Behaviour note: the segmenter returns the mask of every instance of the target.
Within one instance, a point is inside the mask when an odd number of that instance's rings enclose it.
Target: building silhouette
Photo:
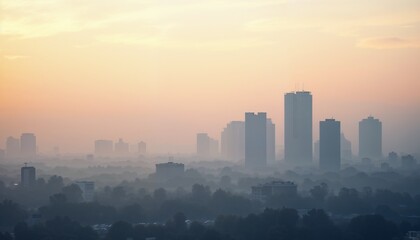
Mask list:
[[[208,157],[214,157],[218,155],[219,151],[219,145],[218,141],[209,137],[207,133],[199,133],[197,134],[196,143],[196,148],[197,152],[196,152],[198,156],[207,158]]]
[[[36,136],[32,133],[23,133],[20,138],[20,142],[21,156],[27,158],[32,158],[36,156],[36,147],[37,149],[36,140]]]
[[[210,139],[207,133],[199,133],[197,134],[196,143],[196,151],[198,156],[204,157],[208,157],[210,152]]]
[[[92,181],[77,181],[76,184],[78,185],[82,192],[82,196],[83,202],[93,202],[94,200],[95,183]]]
[[[261,184],[254,186],[251,187],[252,192],[251,193],[252,198],[257,200],[264,201],[268,200],[270,197],[275,196],[281,196],[285,197],[296,196],[297,194],[297,186],[295,183],[288,181],[289,182],[277,181],[272,181],[272,182]]]
[[[11,136],[9,136],[6,141],[6,148],[5,153],[8,158],[12,158],[17,157],[20,155],[20,140]]]
[[[140,141],[138,144],[138,153],[141,154],[146,154],[147,152],[147,145],[144,141]]]
[[[410,170],[415,169],[417,164],[417,160],[411,155],[404,155],[406,156],[401,156],[401,168],[406,170]]]
[[[233,121],[229,123],[223,130],[221,134],[221,153],[223,158],[230,160],[236,161],[243,160],[245,156],[245,121]]]
[[[165,163],[156,164],[156,177],[160,180],[169,180],[178,177],[182,177],[184,174],[185,168],[184,164],[180,163],[169,162]]]
[[[21,168],[21,186],[24,187],[30,187],[35,185],[36,181],[36,171],[35,167],[28,167],[26,163],[25,162],[25,166]]]
[[[361,159],[365,158],[369,158],[373,160],[382,158],[382,124],[380,120],[370,116],[370,117],[364,119],[359,122],[359,156]]]
[[[328,119],[320,122],[320,132],[319,151],[320,155],[319,157],[320,169],[326,171],[336,171],[340,170],[341,164],[341,146],[340,122],[333,119]]]
[[[297,165],[308,164],[312,163],[312,143],[312,96],[310,92],[305,91],[285,93],[284,104],[284,141],[285,161],[291,164]]]
[[[340,141],[341,149],[341,159],[344,160],[352,160],[352,146],[351,141],[347,139],[343,133],[341,133],[341,143]]]
[[[245,167],[249,169],[260,169],[266,167],[267,163],[267,118],[266,113],[261,113],[256,114],[247,112],[249,113],[245,113]]]
[[[95,143],[95,154],[99,156],[109,156],[113,154],[113,141],[111,140],[96,140]]]
[[[118,142],[115,143],[115,154],[119,156],[129,155],[129,143],[124,142],[122,138],[119,138]]]
[[[219,141],[218,141],[215,139],[209,138],[209,156],[215,157],[219,155]]]
[[[267,163],[274,163],[276,159],[276,149],[275,130],[275,125],[272,121],[272,120],[268,118],[267,120],[266,127],[266,131],[267,157]]]

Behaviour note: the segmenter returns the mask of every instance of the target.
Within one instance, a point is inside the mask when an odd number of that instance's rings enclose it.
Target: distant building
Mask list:
[[[122,138],[120,138],[115,144],[115,154],[119,155],[120,156],[128,155],[129,153],[129,144],[125,142],[124,142]]]
[[[23,133],[20,138],[20,144],[21,152],[21,156],[27,158],[32,158],[36,156],[36,147],[37,149],[36,140],[36,136],[32,133]]]
[[[1,149],[0,150],[0,160],[3,160],[5,157],[5,150]]]
[[[245,113],[245,167],[249,169],[255,169],[262,168],[266,167],[267,163],[267,135],[266,137],[267,129],[267,120],[266,113],[261,113],[256,114],[252,113]]]
[[[209,139],[209,155],[213,157],[219,156],[219,142],[217,140],[210,138]]]
[[[138,144],[138,153],[141,154],[146,154],[147,152],[147,145],[144,141],[140,141]]]
[[[6,141],[6,155],[8,158],[12,158],[17,157],[20,155],[20,140],[11,136],[9,136]]]
[[[381,121],[372,117],[369,117],[359,122],[359,156],[361,159],[366,157],[375,160],[382,158],[382,125]]]
[[[95,183],[92,181],[77,181],[76,184],[78,185],[82,192],[82,197],[84,202],[90,202],[94,201],[94,199]]]
[[[401,166],[403,169],[410,170],[416,168],[417,162],[417,160],[411,155],[406,155],[401,157]]]
[[[343,133],[341,133],[341,140],[340,144],[341,150],[341,159],[344,160],[352,160],[352,146],[351,141],[347,139]]]
[[[267,160],[268,163],[274,163],[276,159],[276,148],[275,129],[275,125],[272,121],[272,120],[268,118],[267,120],[266,127],[266,132]]]
[[[210,152],[210,139],[207,133],[199,133],[197,134],[196,143],[197,155],[203,157],[208,157]]]
[[[233,121],[229,123],[223,130],[221,134],[221,151],[222,157],[228,160],[238,161],[244,159],[245,155],[245,121]]]
[[[398,164],[399,159],[398,154],[394,152],[390,152],[388,155],[388,158],[387,159],[390,165],[393,166],[397,166]]]
[[[182,177],[184,174],[185,169],[184,164],[180,163],[168,162],[169,163],[164,163],[156,164],[156,177],[159,179],[166,179],[166,180],[178,177]]]
[[[320,156],[319,149],[320,151],[319,146],[319,140],[317,140],[314,142],[313,151],[313,159],[317,161],[319,161],[319,154]]]
[[[302,91],[297,92],[285,93],[284,104],[284,143],[285,161],[291,164],[298,165],[303,165],[312,163],[313,154],[312,143],[313,145],[312,136],[312,96],[310,92]]]
[[[95,154],[101,156],[109,156],[113,154],[113,141],[109,140],[96,140],[95,143]]]
[[[219,145],[218,141],[209,137],[207,133],[199,133],[197,134],[196,143],[197,155],[201,157],[215,157],[219,155]]]
[[[21,168],[21,186],[23,187],[27,187],[34,186],[36,182],[36,171],[35,167],[28,167],[25,163],[25,166]]]
[[[256,186],[252,186],[252,197],[255,199],[261,200],[263,201],[268,199],[269,197],[274,196],[286,196],[284,197],[292,196],[296,196],[297,194],[297,186],[295,183],[288,181],[289,182],[277,181],[273,181],[273,182],[262,184],[260,184]]]
[[[327,171],[336,171],[340,170],[341,164],[341,152],[340,141],[341,137],[340,130],[340,122],[333,119],[328,119],[320,122],[320,135],[319,148],[320,158],[319,156],[320,169]]]

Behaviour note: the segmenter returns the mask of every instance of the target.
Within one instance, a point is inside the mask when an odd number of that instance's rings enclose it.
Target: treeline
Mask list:
[[[177,213],[164,224],[134,224],[124,221],[118,221],[113,224],[103,238],[107,240],[124,240],[128,239],[141,240],[152,238],[158,240],[245,240],[272,240],[276,239],[299,240],[370,240],[374,239],[389,240],[403,240],[408,230],[420,230],[420,224],[412,225],[406,222],[397,225],[379,215],[362,215],[355,217],[348,221],[335,224],[324,211],[319,209],[313,209],[300,217],[296,209],[287,208],[281,209],[265,209],[261,214],[250,214],[244,217],[232,215],[221,215],[215,220],[214,225],[207,226],[197,222],[187,223],[185,214]],[[42,224],[35,225],[30,227],[24,223],[18,223],[14,229],[15,240],[41,240],[45,239],[56,240],[69,240],[73,239],[88,240],[97,240],[101,237],[89,227],[84,227],[70,219],[57,217]],[[10,234],[0,234],[0,239],[13,240]]]
[[[51,219],[57,216],[68,217],[83,224],[113,223],[118,220],[122,220],[133,223],[148,222],[164,222],[174,214],[178,212],[182,212],[194,220],[203,220],[214,219],[218,216],[228,214],[242,216],[252,213],[259,213],[265,208],[279,208],[286,207],[300,209],[310,209],[315,208],[324,209],[336,218],[347,217],[356,214],[379,214],[392,221],[400,222],[408,216],[420,216],[420,195],[414,196],[404,193],[397,193],[386,190],[379,190],[373,191],[369,188],[359,191],[355,189],[343,188],[335,195],[330,192],[326,184],[317,185],[311,189],[308,196],[279,195],[268,198],[266,202],[253,201],[247,196],[236,195],[221,189],[212,192],[209,187],[194,183],[190,191],[178,192],[169,192],[162,188],[157,189],[150,193],[141,189],[135,193],[127,191],[123,186],[108,188],[98,194],[95,202],[87,203],[81,202],[81,190],[75,185],[63,186],[60,192],[50,196],[49,203],[40,208],[28,210],[23,208],[10,200],[6,200],[0,203],[0,226],[11,226],[35,213],[41,216],[43,220]]]

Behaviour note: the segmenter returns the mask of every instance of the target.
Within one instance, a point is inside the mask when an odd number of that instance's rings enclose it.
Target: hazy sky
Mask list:
[[[382,120],[384,131],[384,151],[420,151],[420,0],[201,0],[134,0],[130,1],[90,0],[38,0],[34,1],[2,0],[0,6],[0,148],[4,147],[6,137],[12,135],[18,137],[23,132],[33,132],[37,135],[40,152],[47,152],[59,145],[62,152],[92,152],[94,138],[115,139],[121,137],[132,144],[142,139],[147,142],[150,151],[167,152],[192,152],[195,148],[195,133],[206,132],[219,140],[222,128],[231,120],[243,120],[245,111],[266,111],[276,124],[278,144],[283,144],[283,100],[285,92],[304,89],[312,92],[314,100],[314,141],[318,138],[319,120],[332,117],[342,121],[342,129],[357,149],[357,122],[370,114]]]

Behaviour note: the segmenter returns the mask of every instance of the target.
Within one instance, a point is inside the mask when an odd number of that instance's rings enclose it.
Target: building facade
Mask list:
[[[326,171],[339,171],[341,166],[341,143],[340,122],[333,119],[328,119],[320,122],[320,132],[319,151],[320,155],[319,157],[320,169]]]
[[[366,118],[359,122],[359,156],[361,159],[365,158],[369,158],[373,160],[377,160],[382,158],[382,123],[380,120],[370,116],[370,117]]]
[[[20,138],[20,142],[21,156],[27,158],[32,158],[36,156],[36,151],[37,147],[36,142],[36,136],[32,133],[23,133]]]
[[[252,113],[245,113],[245,167],[249,169],[257,169],[266,167],[267,163],[267,118],[266,113],[261,113],[256,114]]]
[[[35,167],[29,167],[25,165],[25,166],[21,168],[21,186],[27,188],[25,187],[30,187],[35,185],[36,183],[36,171]]]
[[[244,159],[245,155],[245,121],[233,121],[229,123],[223,130],[221,134],[221,151],[222,157],[228,160],[239,161]]]
[[[312,148],[313,146],[312,135],[312,96],[310,92],[302,91],[298,92],[285,93],[284,104],[284,149],[285,161],[290,164],[297,165],[311,164],[313,156]]]

